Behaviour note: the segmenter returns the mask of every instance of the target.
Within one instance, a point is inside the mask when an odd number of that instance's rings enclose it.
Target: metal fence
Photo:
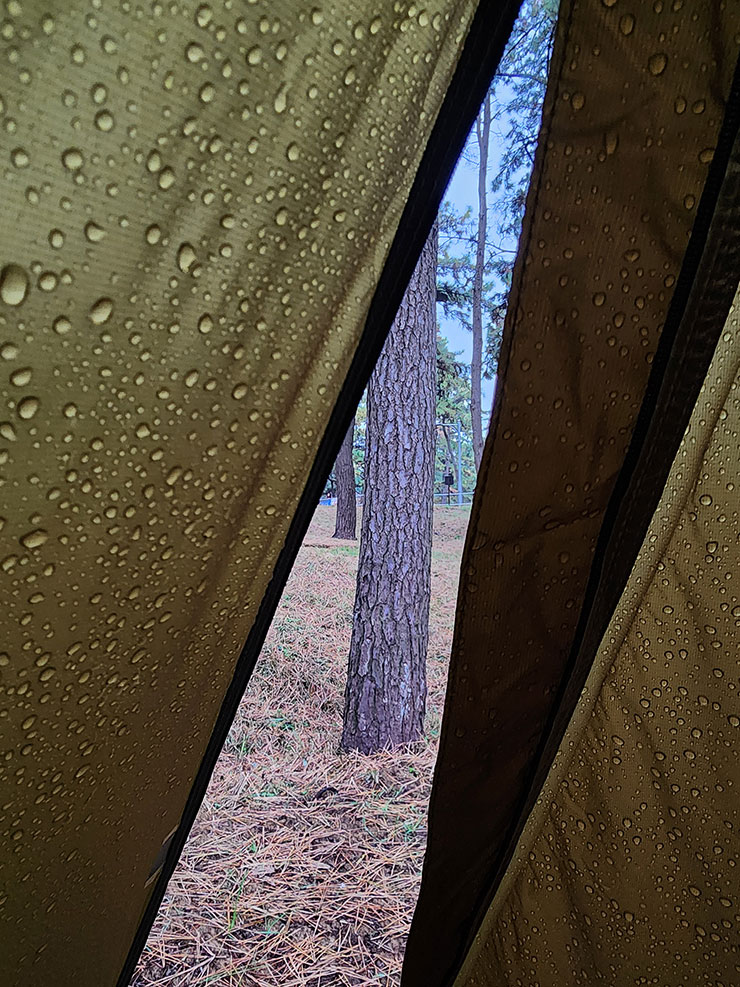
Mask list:
[[[463,491],[460,498],[457,492],[453,490],[450,494],[446,491],[434,493],[434,503],[438,506],[445,506],[456,507],[469,505],[473,502],[474,491]]]

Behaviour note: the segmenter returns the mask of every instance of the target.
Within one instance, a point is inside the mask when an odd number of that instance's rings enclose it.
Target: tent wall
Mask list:
[[[728,4],[641,5],[634,13],[619,3],[583,1],[562,4],[541,135],[507,319],[497,409],[484,456],[464,558],[446,709],[430,809],[428,852],[404,967],[405,987],[453,981],[509,864],[518,836],[554,756],[594,654],[583,664],[579,650],[601,571],[603,534],[612,535],[614,503],[632,466],[631,446],[642,410],[654,400],[656,360],[663,367],[662,345],[673,340],[703,253],[731,146],[722,123],[736,126],[737,94],[731,87],[740,44],[740,7]],[[505,962],[486,967],[503,927],[497,925],[469,971],[472,983],[534,983],[507,951]],[[608,570],[603,577],[616,605],[652,510],[629,519],[627,541],[637,539],[623,577]],[[716,307],[697,390],[738,281],[730,266],[722,299]],[[516,924],[506,926],[509,943],[528,933],[529,914],[518,910]],[[666,459],[662,485],[680,437],[680,430]],[[592,964],[583,975],[591,983],[602,971]],[[557,917],[563,927],[576,919],[570,913]]]
[[[740,651],[740,553],[737,535],[740,516],[740,293],[722,330],[715,356],[639,555],[595,661],[582,698],[538,802],[527,823],[514,857],[455,984],[538,984],[544,987],[614,983],[730,984],[737,981],[740,961],[737,948],[738,882],[735,874],[740,818],[737,795],[737,736],[740,723],[737,668]],[[735,241],[739,240],[740,182],[735,178]]]
[[[141,4],[75,1],[54,7],[28,0],[8,4],[2,32],[4,143],[0,293],[3,624],[0,651],[0,834],[6,849],[0,867],[0,983],[28,987],[45,983],[97,987],[127,981],[212,769],[310,514],[436,211],[443,188],[510,29],[516,3],[477,6],[473,0],[431,0],[426,4],[297,2]]]

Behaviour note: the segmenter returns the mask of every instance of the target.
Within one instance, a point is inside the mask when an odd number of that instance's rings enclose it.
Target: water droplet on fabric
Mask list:
[[[86,239],[91,242],[94,243],[100,242],[105,236],[105,230],[92,220],[85,225],[84,231]]]
[[[178,250],[177,259],[178,266],[183,273],[187,273],[196,259],[195,251],[192,245],[185,241]]]
[[[69,148],[62,153],[62,162],[67,169],[73,171],[79,170],[83,165],[84,161],[82,153],[78,148]]]
[[[668,60],[666,54],[661,52],[651,55],[648,61],[648,69],[653,76],[660,76],[666,69]]]
[[[103,324],[108,321],[113,311],[114,304],[111,298],[104,297],[99,299],[94,303],[89,312],[89,316],[92,322],[96,324]]]
[[[0,297],[5,304],[13,306],[18,306],[25,300],[28,290],[29,283],[27,273],[21,266],[12,263],[5,266],[0,273]]]
[[[34,396],[29,396],[22,399],[17,406],[18,416],[25,420],[30,420],[35,416],[40,406],[40,400]]]
[[[20,541],[23,546],[28,549],[33,549],[41,547],[48,539],[48,532],[43,529],[34,529],[21,537]]]
[[[13,372],[10,377],[11,384],[18,387],[24,387],[28,385],[32,378],[32,369],[26,366],[25,368],[21,368]]]

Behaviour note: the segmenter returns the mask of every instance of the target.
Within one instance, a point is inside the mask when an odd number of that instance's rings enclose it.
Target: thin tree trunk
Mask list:
[[[356,480],[352,455],[355,425],[354,416],[346,434],[336,460],[335,465],[336,488],[337,492],[336,521],[333,538],[356,540]]]
[[[365,488],[356,594],[349,659],[342,740],[343,749],[356,749],[365,753],[416,740],[422,735],[426,700],[426,655],[428,643],[435,435],[436,357],[435,289],[438,229],[435,224],[413,275],[368,388]]]
[[[446,443],[449,460],[449,466],[454,473],[455,469],[456,457],[451,443],[451,439],[446,425],[442,425],[442,430]]]
[[[483,277],[484,273],[487,224],[487,185],[488,153],[491,119],[490,98],[488,94],[483,105],[482,113],[476,121],[476,131],[479,148],[478,196],[479,206],[476,257],[473,285],[472,302],[472,348],[471,371],[471,408],[473,448],[476,470],[480,467],[483,449],[481,385],[483,338],[482,311]]]

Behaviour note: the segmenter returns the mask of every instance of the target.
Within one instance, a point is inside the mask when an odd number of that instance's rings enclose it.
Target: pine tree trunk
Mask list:
[[[487,185],[488,153],[491,119],[490,96],[486,95],[481,115],[476,122],[476,130],[479,147],[479,163],[478,186],[479,208],[476,255],[472,299],[472,348],[471,371],[471,407],[473,448],[476,470],[480,468],[483,449],[481,384],[483,339],[482,312],[483,281],[487,227]]]
[[[337,492],[336,521],[333,538],[356,540],[356,480],[352,455],[355,424],[355,419],[353,418],[336,459],[335,466],[336,488]]]
[[[426,696],[426,656],[428,641],[435,439],[436,339],[435,287],[437,250],[436,224],[425,246],[368,387],[365,487],[356,595],[349,658],[342,741],[342,747],[367,753],[419,739],[423,731]]]

